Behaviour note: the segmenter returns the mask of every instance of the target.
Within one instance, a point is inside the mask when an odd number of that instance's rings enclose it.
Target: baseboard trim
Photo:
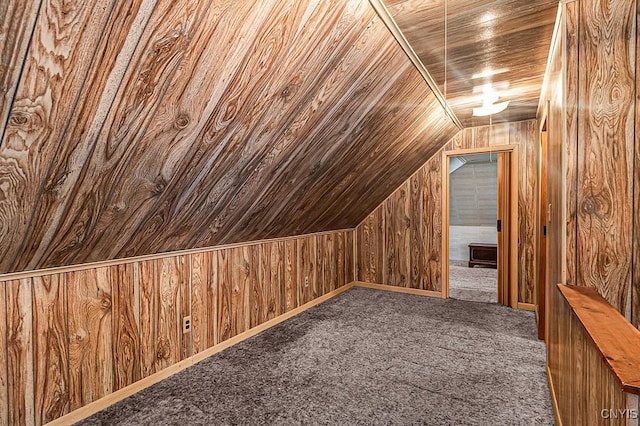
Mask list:
[[[130,396],[205,359],[264,331],[315,306],[320,304],[354,287],[357,283],[353,282],[324,295],[288,312],[201,352],[177,363],[163,370],[138,381],[130,385],[48,423],[46,425],[59,426],[72,424],[82,420]]]
[[[443,297],[441,292],[435,291],[417,289],[402,287],[387,285],[370,283],[358,281],[356,281],[353,283],[356,287],[360,287],[373,289],[417,295],[439,298]]]
[[[525,310],[530,311],[534,311],[535,313],[536,308],[535,304],[527,303],[522,303],[518,302],[517,305],[517,309]]]
[[[548,363],[546,367],[546,372],[549,390],[555,419],[557,426],[563,426],[562,420],[559,413],[559,408],[555,390],[553,383],[553,379],[548,365]]]

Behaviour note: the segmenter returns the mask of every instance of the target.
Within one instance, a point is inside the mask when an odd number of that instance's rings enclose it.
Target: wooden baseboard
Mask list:
[[[74,411],[46,424],[54,426],[74,424],[140,391],[209,357],[262,332],[276,325],[332,298],[354,287],[357,284],[353,282],[346,285],[275,318],[188,358],[152,375],[138,381]]]
[[[559,410],[558,403],[555,390],[553,383],[553,379],[548,364],[546,367],[546,372],[549,390],[552,403],[553,410],[556,423],[557,426],[562,426],[563,424],[560,415]]]
[[[522,303],[518,302],[517,305],[517,309],[525,310],[530,311],[534,311],[535,313],[536,308],[534,304],[526,303]]]
[[[387,291],[418,295],[431,297],[442,298],[442,293],[437,291],[433,291],[417,289],[402,287],[386,285],[363,282],[359,281],[355,281],[353,284],[357,287],[360,287]]]

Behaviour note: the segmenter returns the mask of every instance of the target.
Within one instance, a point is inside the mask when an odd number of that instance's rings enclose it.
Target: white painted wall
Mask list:
[[[497,234],[495,226],[457,226],[453,225],[449,227],[449,243],[450,251],[449,253],[450,261],[468,261],[469,255],[469,251],[468,244],[473,243],[488,243],[497,244]]]

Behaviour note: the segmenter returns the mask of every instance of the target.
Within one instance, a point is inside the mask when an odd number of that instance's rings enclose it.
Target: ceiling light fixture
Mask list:
[[[482,98],[482,107],[473,108],[473,116],[485,116],[499,113],[505,110],[509,105],[510,101],[508,101],[497,103],[500,97],[491,84],[490,83],[474,88],[474,93],[481,92],[483,93]]]
[[[487,67],[482,71],[478,73],[473,74],[471,78],[474,79],[486,78],[491,77],[495,75],[503,73],[508,71],[508,69],[504,68],[494,70],[493,68],[489,67]]]

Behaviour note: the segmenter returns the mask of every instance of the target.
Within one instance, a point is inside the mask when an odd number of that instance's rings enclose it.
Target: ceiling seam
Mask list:
[[[381,0],[368,0],[378,15],[397,41],[400,46],[405,53],[419,72],[442,106],[449,117],[461,131],[464,127],[451,108],[429,72],[416,53],[404,35],[388,10]]]

